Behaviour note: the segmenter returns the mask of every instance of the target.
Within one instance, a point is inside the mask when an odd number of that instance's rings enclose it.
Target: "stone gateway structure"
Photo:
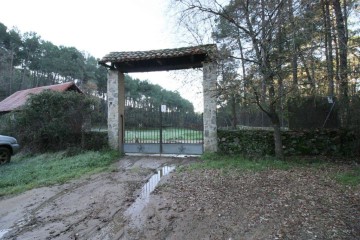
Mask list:
[[[204,120],[204,152],[216,152],[218,147],[217,142],[216,105],[217,67],[216,61],[217,48],[214,43],[209,45],[203,45],[192,47],[188,47],[173,49],[167,49],[147,51],[119,52],[112,52],[103,57],[99,62],[99,64],[108,68],[107,97],[108,95],[108,130],[109,146],[123,152],[125,118],[124,114],[125,110],[125,80],[124,73],[139,72],[164,71],[195,68],[203,68],[203,83],[204,105],[203,122]]]

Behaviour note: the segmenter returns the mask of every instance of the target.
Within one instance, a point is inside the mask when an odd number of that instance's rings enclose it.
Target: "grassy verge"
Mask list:
[[[306,167],[314,169],[319,168],[337,167],[336,163],[332,163],[328,161],[324,160],[320,158],[316,159],[306,159],[296,158],[284,160],[278,160],[273,157],[265,157],[253,159],[248,158],[248,157],[232,155],[208,154],[204,154],[202,157],[202,161],[191,165],[187,168],[192,169],[220,169],[226,171],[230,170],[251,171],[260,171],[272,169],[289,170],[293,168]],[[353,169],[340,172],[333,176],[336,180],[342,184],[347,185],[355,186],[360,185],[360,167],[354,167]],[[186,169],[178,169],[181,171]]]
[[[192,169],[197,169],[201,168],[208,169],[232,169],[243,170],[260,171],[270,169],[281,169],[286,170],[300,164],[294,162],[282,161],[278,160],[273,157],[266,156],[266,157],[254,159],[251,159],[247,157],[235,155],[206,154],[202,155],[202,161],[194,164],[189,167]]]
[[[70,156],[64,152],[53,153],[49,153],[33,156],[15,155],[9,164],[0,166],[0,196],[23,192],[30,189],[43,186],[47,186],[60,183],[63,183],[71,179],[74,179],[84,175],[108,170],[111,164],[120,157],[116,152],[106,151],[100,152],[88,151],[76,155]]]
[[[336,180],[341,183],[345,185],[355,186],[360,185],[360,167],[357,167],[352,170],[347,172],[338,173],[335,177]]]

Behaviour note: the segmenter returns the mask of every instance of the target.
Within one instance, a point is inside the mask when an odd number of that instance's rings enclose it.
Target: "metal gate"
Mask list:
[[[158,106],[149,105],[135,106],[126,106],[125,111],[125,124],[124,147],[124,153],[131,153],[165,154],[191,154],[195,155],[203,153],[203,115],[192,112],[187,112],[176,109],[170,109],[165,106],[166,105]]]

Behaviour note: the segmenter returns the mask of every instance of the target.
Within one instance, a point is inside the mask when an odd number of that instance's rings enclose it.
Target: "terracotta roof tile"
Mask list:
[[[209,44],[207,45],[203,45],[192,47],[187,47],[171,49],[165,49],[145,51],[140,51],[118,52],[112,52],[104,56],[98,63],[115,62],[119,63],[122,62],[126,62],[146,60],[153,59],[158,59],[178,57],[185,56],[201,54],[206,54],[208,55],[213,54],[217,51],[216,44]]]
[[[2,101],[0,103],[0,112],[9,112],[17,109],[24,105],[26,101],[31,94],[37,94],[45,90],[49,90],[62,92],[66,91],[70,89],[73,89],[79,92],[81,92],[81,90],[72,82],[67,82],[67,83],[45,86],[34,88],[18,91],[8,97]]]
[[[110,69],[116,69],[122,72],[137,72],[160,71],[164,71],[181,69],[196,68],[202,67],[203,62],[208,61],[215,61],[217,53],[217,48],[215,44],[211,44],[207,45],[203,45],[191,47],[187,47],[172,49],[165,49],[145,51],[116,52],[112,52],[104,56],[98,63]]]

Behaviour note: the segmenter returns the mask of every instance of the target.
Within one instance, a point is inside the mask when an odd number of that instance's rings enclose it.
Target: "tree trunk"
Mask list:
[[[327,71],[328,91],[328,95],[330,96],[334,96],[334,79],[333,58],[332,37],[331,21],[330,16],[330,11],[329,0],[322,0],[323,8],[324,21],[325,33],[325,51],[326,59]]]
[[[272,120],[272,121],[274,132],[275,153],[275,155],[278,159],[283,160],[284,158],[282,142],[281,134],[280,123],[279,119],[277,115],[276,114]]]
[[[276,65],[278,78],[278,99],[279,105],[278,103],[279,109],[278,107],[279,114],[281,121],[281,125],[283,122],[283,99],[285,99],[286,98],[284,88],[283,79],[284,75],[283,72],[284,72],[282,68],[284,60],[284,53],[285,55],[284,49],[283,42],[286,42],[283,39],[283,30],[281,25],[278,26],[277,42],[278,48],[277,46],[278,52],[278,56]]]
[[[292,83],[294,90],[296,96],[300,95],[299,94],[298,79],[298,57],[295,49],[296,49],[295,41],[293,41],[294,46],[293,48],[294,52],[293,53],[291,65],[292,71],[293,85]]]
[[[291,62],[292,74],[292,85],[294,90],[294,94],[295,96],[299,96],[298,77],[298,49],[296,41],[297,39],[294,15],[293,4],[293,0],[289,0],[288,5],[289,3],[289,17],[293,31],[292,32],[292,58]]]
[[[338,42],[339,54],[339,72],[340,84],[339,88],[340,92],[340,99],[342,106],[342,111],[341,115],[343,128],[347,126],[348,110],[349,99],[348,96],[348,90],[347,67],[347,39],[346,20],[346,16],[344,16],[342,10],[340,0],[332,0],[332,2],[335,14],[336,22],[336,26]]]
[[[242,109],[244,110],[247,108],[246,105],[243,100],[247,98],[248,85],[248,81],[246,75],[246,70],[245,65],[244,54],[240,36],[240,33],[238,29],[238,37],[237,39],[240,52],[241,60],[243,82],[242,87],[243,92],[242,96],[240,93],[240,106],[239,110],[240,114]],[[240,116],[240,121],[241,119],[241,115]]]
[[[231,105],[232,117],[232,128],[235,129],[236,129],[237,124],[237,120],[236,105],[236,98],[234,94],[233,94],[231,98],[231,102],[232,106]]]
[[[312,78],[311,87],[312,87],[311,90],[312,95],[316,95],[317,88],[316,87],[315,70],[316,63],[315,61],[314,52],[315,48],[314,44],[316,43],[312,43],[311,50],[311,58],[310,56],[311,64],[311,80]]]
[[[335,93],[339,93],[340,78],[339,73],[339,61],[340,63],[339,57],[339,53],[338,42],[336,34],[333,34],[333,39],[335,47],[335,76],[336,84],[334,90]]]
[[[247,83],[246,72],[244,56],[244,53],[241,41],[240,33],[238,29],[238,34],[237,41],[239,48],[241,60],[242,71],[243,79],[243,85],[244,97],[245,97],[248,85]]]
[[[347,68],[347,41],[345,25],[345,20],[341,9],[340,0],[333,0],[333,5],[335,13],[336,19],[336,24],[339,53],[339,66],[340,88],[340,93],[342,98],[346,98],[348,97],[348,93]]]
[[[302,62],[304,66],[306,75],[308,80],[308,84],[310,84],[313,89],[313,80],[311,75],[310,70],[307,63],[306,62],[305,58],[301,52],[300,55],[299,55]]]
[[[270,78],[269,85],[269,93],[270,103],[268,115],[272,123],[274,132],[274,136],[275,154],[276,158],[282,160],[284,159],[284,155],[283,151],[281,134],[280,125],[280,121],[279,116],[276,110],[275,101],[275,95],[274,80],[271,76]]]
[[[14,51],[12,48],[11,53],[10,71],[9,87],[9,97],[13,92],[13,84],[14,68]]]

